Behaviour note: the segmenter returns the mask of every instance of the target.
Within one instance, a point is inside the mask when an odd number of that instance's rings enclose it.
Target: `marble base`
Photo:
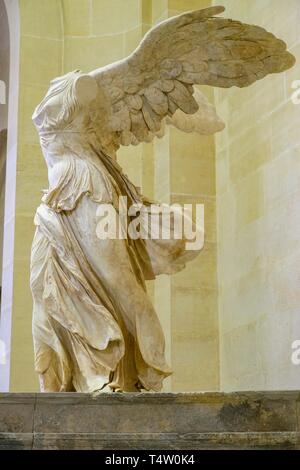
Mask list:
[[[0,394],[0,449],[112,449],[116,450],[135,449],[246,449],[254,448],[279,449],[300,449],[300,391],[295,391],[282,392],[198,393],[178,393],[104,394],[94,397],[87,394],[72,393],[50,394],[18,394],[12,393]]]

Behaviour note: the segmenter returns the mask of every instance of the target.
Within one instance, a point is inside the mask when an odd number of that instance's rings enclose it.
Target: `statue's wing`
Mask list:
[[[212,7],[206,9],[185,13],[162,22],[147,33],[136,50],[127,58],[111,65],[91,72],[96,79],[101,90],[101,100],[106,102],[106,113],[105,133],[112,135],[116,145],[128,145],[151,140],[160,130],[165,117],[170,117],[167,122],[175,125],[173,116],[178,109],[185,115],[196,114],[200,106],[205,106],[198,116],[202,116],[209,103],[193,97],[195,84],[201,84],[227,88],[232,86],[245,87],[271,73],[281,72],[291,67],[296,60],[286,49],[286,44],[261,27],[245,24],[241,22],[214,16],[224,11],[224,7]],[[216,131],[221,124],[216,116]]]
[[[192,133],[192,132],[204,135],[208,135],[213,134],[224,129],[225,125],[221,118],[217,115],[215,107],[211,104],[203,93],[196,87],[195,88],[193,96],[198,106],[198,110],[193,114],[187,114],[179,108],[172,116],[166,116],[166,124],[174,126],[180,130],[187,133]]]

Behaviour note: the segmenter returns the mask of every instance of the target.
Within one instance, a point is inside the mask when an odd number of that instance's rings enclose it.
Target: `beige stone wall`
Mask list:
[[[170,127],[163,139],[148,145],[121,149],[118,158],[126,173],[149,196],[165,202],[205,202],[206,241],[204,251],[186,270],[172,277],[162,276],[149,289],[166,333],[167,353],[175,374],[166,382],[165,390],[190,390],[291,388],[300,386],[300,375],[297,367],[292,365],[290,359],[292,341],[300,338],[299,301],[299,263],[300,259],[298,202],[299,194],[299,137],[298,124],[300,108],[290,102],[292,80],[300,80],[300,65],[280,76],[269,77],[246,89],[216,90],[215,98],[219,113],[226,122],[228,128],[216,137],[216,153],[213,138],[185,135]],[[40,199],[40,190],[47,185],[47,177],[31,115],[47,88],[50,79],[75,68],[87,71],[123,57],[132,51],[150,26],[167,17],[185,10],[209,6],[210,0],[20,0],[21,30],[21,53],[15,249],[11,376],[11,391],[33,391],[38,389],[37,379],[34,373],[31,328],[32,303],[29,288],[29,260],[31,243],[34,231],[33,216]],[[266,27],[286,40],[300,63],[300,5],[298,0],[217,0],[215,4],[224,4],[227,9],[226,15]],[[212,89],[204,88],[210,100],[215,100]],[[218,330],[218,310],[220,330],[220,349]],[[218,286],[217,281],[217,253],[218,257]]]
[[[31,330],[32,301],[29,286],[29,260],[31,243],[34,231],[33,217],[41,195],[40,190],[47,185],[47,177],[36,133],[31,121],[32,112],[46,90],[51,78],[77,68],[88,71],[128,55],[137,45],[145,32],[158,21],[185,10],[206,7],[210,2],[201,0],[20,0],[21,38],[20,100],[16,219],[12,347],[10,391],[33,391],[38,389],[37,379],[33,370],[33,356]],[[219,363],[218,352],[216,268],[214,143],[212,138],[184,135],[172,128],[163,140],[150,144],[121,149],[118,158],[126,173],[149,196],[161,201],[178,202],[205,202],[207,237],[204,252],[184,272],[171,278],[163,276],[155,283],[149,284],[149,289],[166,333],[167,352],[175,374],[166,384],[165,390],[214,390],[218,388]],[[213,99],[212,90],[209,97]]]
[[[300,338],[299,301],[299,263],[300,259],[298,202],[299,192],[299,137],[298,124],[300,108],[290,102],[292,80],[300,80],[300,69],[298,64],[294,69],[280,76],[269,77],[246,89],[216,90],[215,95],[217,107],[228,127],[216,139],[216,153],[213,138],[185,135],[170,127],[163,139],[147,145],[122,149],[118,158],[126,173],[149,196],[165,202],[205,202],[206,241],[204,251],[186,270],[172,277],[162,276],[149,289],[166,333],[167,353],[175,374],[166,382],[165,390],[192,390],[286,388],[300,387],[299,369],[290,362],[291,342]],[[47,177],[31,115],[47,88],[50,79],[75,68],[87,71],[123,57],[132,51],[150,26],[167,17],[185,10],[209,6],[210,0],[20,0],[21,30],[21,53],[16,218],[11,374],[11,391],[33,391],[38,389],[37,379],[33,370],[31,327],[32,302],[29,287],[29,260],[31,243],[34,231],[33,216],[40,199],[40,190],[47,185]],[[286,40],[300,63],[300,5],[298,0],[217,0],[228,8],[225,15],[264,26]],[[210,100],[215,100],[212,89],[204,88]],[[218,330],[218,310],[220,330],[220,348]],[[217,279],[217,253],[218,257],[218,284]]]
[[[221,390],[300,388],[300,369],[291,363],[291,342],[300,338],[299,292],[300,272],[300,236],[299,202],[300,194],[300,138],[299,129],[300,105],[296,106],[290,101],[292,80],[300,80],[300,0],[225,0],[215,0],[215,4],[226,5],[226,16],[263,26],[284,39],[298,60],[298,64],[291,70],[284,74],[268,77],[246,89],[215,90],[218,112],[226,122],[227,129],[217,137],[217,217],[221,377]]]

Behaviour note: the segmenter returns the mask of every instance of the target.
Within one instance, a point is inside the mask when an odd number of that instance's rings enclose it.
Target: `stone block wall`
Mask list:
[[[228,0],[213,2],[226,6],[226,16],[265,27],[285,41],[297,60],[297,64],[284,74],[270,76],[244,89],[215,89],[216,107],[226,124],[226,129],[216,137],[217,235],[218,249],[220,357],[221,390],[278,389],[300,388],[300,368],[291,363],[292,341],[300,338],[300,298],[299,293],[300,271],[300,214],[299,210],[300,186],[300,140],[299,129],[300,105],[296,106],[291,100],[293,80],[300,80],[300,4],[298,0],[258,0]]]

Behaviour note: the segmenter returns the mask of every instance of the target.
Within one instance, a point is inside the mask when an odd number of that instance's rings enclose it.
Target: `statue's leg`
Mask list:
[[[168,376],[171,372],[165,361],[165,344],[163,332],[155,310],[134,269],[132,263],[127,240],[119,239],[111,239],[103,240],[98,238],[96,233],[97,221],[96,213],[99,205],[85,196],[80,202],[75,210],[68,215],[69,222],[85,256],[104,287],[114,307],[115,315],[125,337],[126,354],[120,362],[113,381],[117,383],[123,377],[120,388],[129,386],[130,388],[140,381],[146,389],[160,389],[164,377]]]
[[[37,226],[32,246],[31,267],[31,287],[33,299],[33,337],[35,357],[35,369],[39,377],[40,392],[67,392],[75,391],[72,381],[72,377],[69,372],[69,368],[65,367],[54,347],[52,342],[55,342],[55,334],[48,317],[43,301],[44,287],[45,289],[44,279],[47,260],[50,255],[51,247],[49,242],[42,232]]]
[[[114,390],[119,389],[125,391],[140,391],[140,381],[146,389],[152,389],[152,383],[148,382],[147,377],[151,376],[154,382],[158,381],[160,387],[163,376],[162,371],[169,371],[164,359],[164,336],[157,316],[150,299],[138,280],[134,271],[131,266],[130,258],[127,251],[126,240],[98,240],[97,246],[89,254],[89,261],[97,273],[113,304],[118,323],[121,328],[125,342],[125,354],[118,364],[113,376],[111,386]],[[150,374],[148,368],[153,369]]]

